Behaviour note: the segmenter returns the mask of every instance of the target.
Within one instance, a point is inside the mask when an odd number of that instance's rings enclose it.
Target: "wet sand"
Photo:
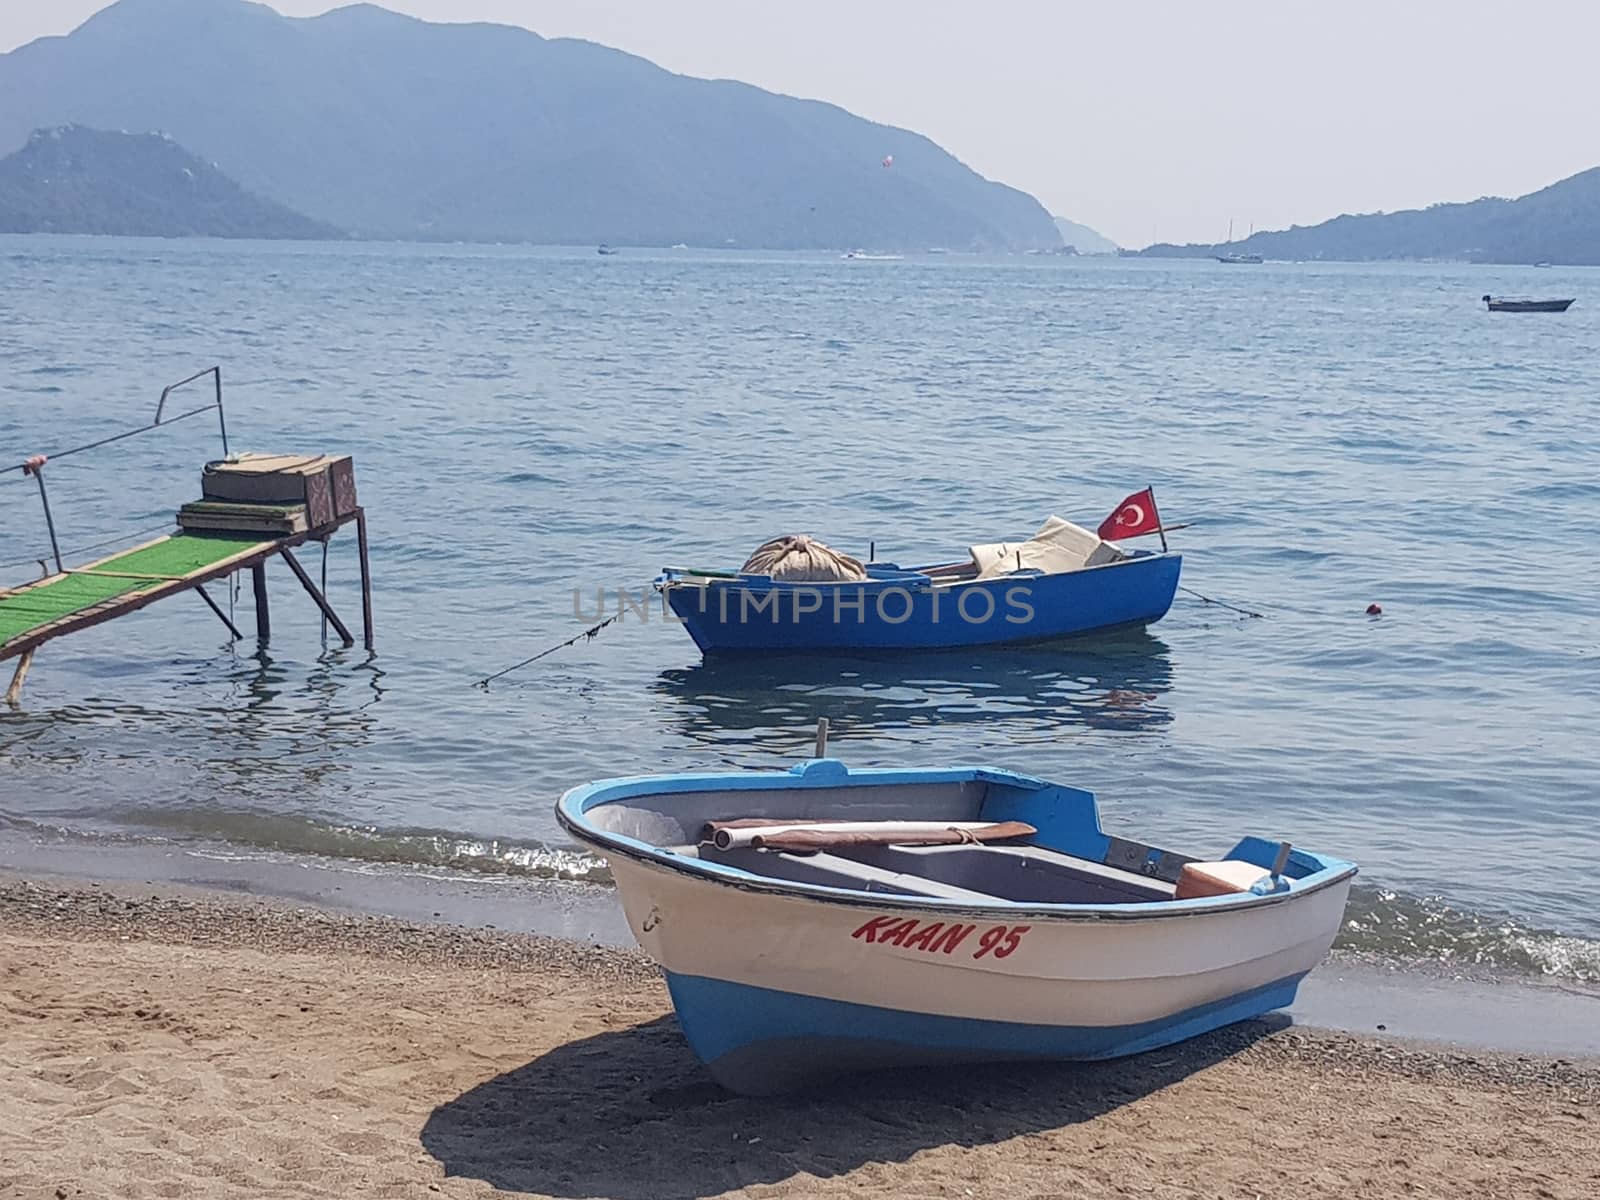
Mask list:
[[[0,877],[0,1197],[597,1196],[650,1200],[723,1195],[1061,1198],[1087,1196],[1593,1197],[1600,1194],[1600,1063],[1462,1051],[1257,1022],[1121,1063],[905,1073],[864,1078],[805,1096],[771,1100],[733,1098],[708,1081],[681,1040],[654,968],[636,953],[538,937],[335,913],[278,902],[167,887],[63,884]]]

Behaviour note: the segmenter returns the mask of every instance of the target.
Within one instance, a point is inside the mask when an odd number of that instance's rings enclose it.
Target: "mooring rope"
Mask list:
[[[549,647],[534,655],[475,682],[473,686],[487,691],[491,682],[531,664],[561,649],[570,647],[581,641],[589,641],[605,628],[621,619],[623,612],[618,612],[574,636]],[[1249,618],[1264,618],[1265,614],[1236,606],[1204,595],[1193,589],[1179,585],[1179,590],[1197,598],[1205,603],[1235,612]]]
[[[473,686],[487,691],[491,682],[533,663],[561,649],[569,647],[581,641],[591,640],[603,629],[621,619],[623,612],[619,611],[586,630],[519,662],[477,681]]]
[[[1243,608],[1206,596],[1199,592],[1187,587],[1180,585],[1178,590],[1195,597],[1207,604],[1214,605],[1235,612],[1250,618],[1264,618],[1264,614]]]

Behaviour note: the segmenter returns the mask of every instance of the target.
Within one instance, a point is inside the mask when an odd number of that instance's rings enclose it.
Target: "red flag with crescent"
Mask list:
[[[1097,532],[1102,539],[1115,540],[1130,538],[1158,532],[1162,529],[1152,490],[1148,488],[1127,497],[1099,526]]]

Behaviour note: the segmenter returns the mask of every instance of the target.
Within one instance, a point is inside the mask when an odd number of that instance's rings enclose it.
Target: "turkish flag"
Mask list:
[[[1148,488],[1129,496],[1099,526],[1097,532],[1102,539],[1115,540],[1135,537],[1157,532],[1162,528],[1152,491]]]

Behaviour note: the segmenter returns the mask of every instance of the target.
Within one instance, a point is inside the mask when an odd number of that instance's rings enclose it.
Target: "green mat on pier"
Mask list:
[[[13,639],[79,611],[120,596],[130,595],[163,586],[164,579],[135,579],[93,575],[71,574],[11,596],[0,596],[0,648]],[[92,570],[167,577],[187,577],[255,547],[266,546],[276,539],[259,535],[183,533],[96,564]]]

